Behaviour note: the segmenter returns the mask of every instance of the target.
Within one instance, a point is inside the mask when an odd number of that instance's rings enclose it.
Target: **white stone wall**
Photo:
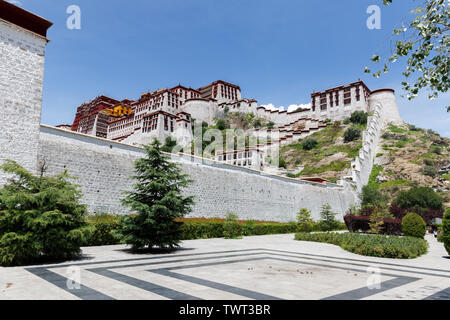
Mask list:
[[[358,192],[361,192],[362,188],[368,183],[373,167],[380,137],[384,129],[388,124],[393,123],[399,124],[403,122],[400,116],[396,102],[394,90],[387,89],[385,90],[377,91],[369,96],[369,103],[370,111],[374,114],[368,118],[367,130],[363,132],[363,146],[355,160],[352,162],[350,175],[352,179],[356,184]]]
[[[11,159],[16,161],[31,171],[36,171],[36,162],[38,150],[39,128],[41,116],[41,108],[43,81],[45,48],[47,39],[0,19],[0,108],[2,112],[0,119],[0,163],[5,159]],[[5,182],[5,174],[0,170],[0,185]]]
[[[315,219],[319,219],[320,207],[328,202],[341,218],[350,205],[357,202],[355,190],[349,185],[341,186],[333,185],[327,186],[297,181],[287,178],[268,176],[252,170],[225,165],[214,162],[202,163],[199,159],[192,163],[191,158],[177,157],[173,159],[181,164],[183,169],[195,182],[186,190],[186,194],[196,196],[196,205],[191,217],[224,217],[227,211],[235,212],[240,218],[277,221],[294,221],[296,212],[303,207],[310,209]],[[67,169],[70,175],[77,177],[76,183],[80,185],[84,195],[83,202],[87,204],[91,213],[100,212],[123,214],[128,213],[127,209],[121,206],[120,201],[125,190],[130,190],[134,182],[129,178],[133,173],[133,161],[144,155],[142,149],[127,145],[42,125],[40,139],[39,158],[46,161],[48,168],[46,174],[53,175]]]
[[[204,121],[212,125],[214,119],[218,114],[218,106],[216,102],[203,100],[204,99],[196,99],[194,100],[190,100],[186,101],[182,107],[181,106],[182,111],[189,113],[194,120],[200,123]]]

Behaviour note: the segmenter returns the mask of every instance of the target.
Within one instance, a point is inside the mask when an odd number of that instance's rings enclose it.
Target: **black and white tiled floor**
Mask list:
[[[20,268],[0,269],[0,285],[9,284],[9,288],[0,290],[0,299],[31,299],[138,300],[237,300],[244,299],[267,300],[313,300],[330,299],[334,300],[385,299],[427,299],[450,300],[450,260],[438,254],[412,260],[399,260],[364,257],[348,253],[332,245],[294,241],[292,235],[249,237],[242,240],[231,240],[219,239],[187,241],[183,243],[184,250],[180,250],[173,254],[134,255],[125,252],[121,246],[86,248],[85,252],[90,259],[54,265]],[[376,285],[372,289],[368,284]]]

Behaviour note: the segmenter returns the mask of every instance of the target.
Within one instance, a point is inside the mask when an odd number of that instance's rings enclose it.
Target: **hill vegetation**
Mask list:
[[[375,186],[390,200],[394,199],[401,191],[407,190],[413,187],[430,187],[443,197],[446,203],[445,206],[450,206],[450,174],[449,170],[450,160],[450,139],[444,138],[432,130],[426,130],[418,128],[412,125],[405,125],[401,126],[389,126],[382,135],[382,139],[380,140],[378,153],[369,183]]]
[[[351,162],[358,154],[362,146],[362,137],[361,132],[366,129],[366,123],[353,123],[349,120],[343,122],[339,121],[334,122],[326,128],[309,136],[304,139],[301,139],[296,143],[285,146],[281,149],[280,156],[286,163],[287,169],[294,172],[287,175],[293,177],[321,177],[334,182],[343,177],[350,167]],[[366,116],[365,121],[368,121]]]

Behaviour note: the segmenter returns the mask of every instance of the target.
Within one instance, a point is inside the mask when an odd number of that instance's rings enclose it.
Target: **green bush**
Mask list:
[[[321,218],[319,225],[321,226],[321,230],[324,231],[329,231],[336,230],[337,227],[338,229],[338,221],[335,220],[336,213],[335,213],[331,210],[331,206],[328,204],[326,204],[322,206],[320,214]]]
[[[165,140],[165,145],[162,147],[161,148],[162,151],[169,153],[171,153],[174,148],[177,144],[177,143],[176,139],[172,139],[169,135]]]
[[[120,226],[117,222],[119,218],[115,216],[110,216],[99,219],[96,215],[87,219],[89,226],[93,233],[83,242],[83,246],[94,246],[119,244],[121,239],[117,231]],[[224,226],[226,222],[222,221],[207,220],[201,221],[192,221],[188,220],[182,221],[181,228],[181,240],[190,240],[201,239],[220,238],[224,238]],[[238,221],[241,231],[241,235],[245,236],[249,236],[293,233],[298,232],[298,224],[294,222],[286,223],[273,223],[269,222],[261,223],[256,223],[250,220],[243,223]],[[311,231],[323,231],[325,228],[321,223],[311,222]],[[347,230],[345,223],[340,222],[336,222],[336,226],[334,230]]]
[[[223,119],[219,119],[218,121],[217,119],[216,125],[218,130],[225,130],[227,125],[227,122]]]
[[[426,224],[422,217],[415,213],[408,213],[402,220],[402,231],[405,236],[409,236],[423,239],[426,233]]]
[[[435,154],[440,155],[442,154],[442,149],[440,147],[436,146],[432,146],[430,149],[431,152]]]
[[[296,223],[260,223],[256,224],[241,224],[243,233],[243,235],[249,236],[256,235],[282,234],[290,233],[294,233],[297,231],[297,227]]]
[[[285,159],[280,157],[279,160],[279,168],[282,168],[287,169],[287,164],[285,160]]]
[[[408,129],[411,131],[419,132],[423,131],[422,129],[418,128],[414,125],[408,125]]]
[[[430,188],[424,187],[417,187],[411,189],[407,191],[400,192],[399,194],[393,202],[401,208],[404,209],[424,209],[443,210],[443,198],[440,196]]]
[[[443,232],[442,240],[444,244],[446,250],[449,255],[450,255],[450,208],[447,208],[444,215],[442,224]]]
[[[206,239],[215,238],[219,238],[223,237],[224,231],[224,222],[183,222],[181,229],[182,231],[182,240]]]
[[[368,117],[368,113],[363,111],[356,111],[352,113],[350,119],[349,119],[351,123],[357,124],[361,124],[363,125],[367,124]]]
[[[170,161],[169,157],[161,153],[160,142],[155,139],[151,144],[144,147],[146,153],[145,157],[135,161],[135,174],[134,178],[137,182],[134,186],[134,190],[127,193],[126,197],[122,200],[122,204],[131,208],[138,215],[134,216],[124,216],[121,220],[120,233],[125,243],[131,245],[133,251],[148,248],[156,247],[173,249],[178,246],[181,239],[181,224],[174,219],[181,218],[190,212],[194,203],[192,196],[185,197],[181,190],[192,182],[187,175],[183,174],[179,164]]]
[[[318,143],[318,141],[316,139],[312,138],[308,138],[303,141],[302,146],[303,149],[309,151],[307,150],[311,150],[317,147]]]
[[[101,214],[99,215],[91,216],[86,219],[92,231],[83,243],[83,246],[97,246],[112,245],[119,244],[121,239],[119,234],[120,228],[120,217],[113,215]]]
[[[238,216],[235,214],[229,212],[226,216],[226,220],[223,225],[223,237],[227,239],[233,239],[240,238],[242,235],[242,229],[241,224],[238,223]]]
[[[310,211],[305,208],[302,208],[297,214],[297,228],[298,232],[310,232],[313,230],[314,222],[311,216],[311,215]]]
[[[411,237],[401,237],[393,236],[375,235],[352,233],[297,233],[294,240],[319,242],[328,243],[340,246],[345,250],[360,255],[388,258],[407,259],[416,258],[426,253],[427,253],[428,246],[426,241],[422,239]]]
[[[345,131],[344,136],[344,140],[346,143],[351,142],[357,140],[361,137],[361,129],[355,126],[352,126]]]
[[[427,176],[434,177],[438,174],[437,169],[432,166],[425,166],[423,170],[423,174]]]
[[[376,206],[380,206],[384,205],[387,201],[387,197],[380,192],[377,187],[373,184],[368,184],[370,185],[367,185],[362,188],[362,192],[360,196],[362,202],[362,206],[364,207],[369,205]]]
[[[69,177],[66,172],[55,177],[35,176],[14,161],[7,160],[0,168],[13,176],[5,186],[0,189],[0,264],[4,266],[22,265],[39,262],[43,260],[60,260],[73,258],[81,253],[80,247],[90,232],[85,220],[87,213],[86,207],[79,202],[81,195],[77,188],[68,181]]]

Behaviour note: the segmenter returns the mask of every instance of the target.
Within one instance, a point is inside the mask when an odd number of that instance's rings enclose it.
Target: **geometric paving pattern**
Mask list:
[[[254,249],[217,251],[171,255],[155,255],[137,258],[109,261],[86,262],[51,266],[26,268],[25,270],[82,300],[148,299],[159,300],[165,299],[178,300],[244,300],[248,299],[263,300],[314,300],[318,299],[331,300],[386,299],[423,299],[450,300],[450,270],[401,265],[393,263],[376,263],[362,259],[335,257],[321,255],[260,248]],[[80,281],[78,289],[70,289],[67,285],[67,267],[80,267]],[[373,289],[367,288],[367,268],[375,266],[379,268],[380,287]],[[442,284],[447,284],[446,289],[442,290]]]

